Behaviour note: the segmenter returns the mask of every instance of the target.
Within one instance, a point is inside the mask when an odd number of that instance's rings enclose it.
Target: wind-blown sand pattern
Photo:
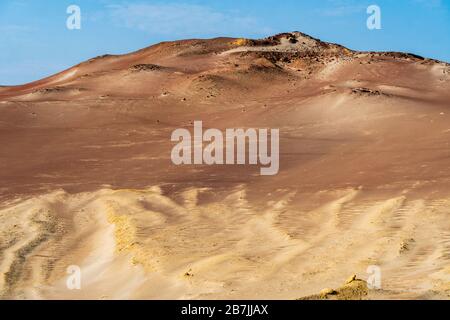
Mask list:
[[[450,298],[450,109],[450,66],[441,62],[400,53],[357,52],[296,33],[279,35],[262,41],[226,38],[162,43],[125,56],[105,56],[90,60],[55,76],[26,85],[0,88],[0,297],[10,299],[279,299],[318,298],[323,288],[338,288],[335,298],[444,299]],[[174,166],[170,159],[170,133],[177,128],[192,128],[194,120],[202,120],[206,128],[280,128],[280,173],[276,176],[262,178],[253,166]],[[361,290],[357,280],[341,287],[350,274],[367,280],[367,267],[376,264],[382,270],[382,290]],[[70,290],[66,287],[67,267],[76,264],[82,269],[82,290]]]

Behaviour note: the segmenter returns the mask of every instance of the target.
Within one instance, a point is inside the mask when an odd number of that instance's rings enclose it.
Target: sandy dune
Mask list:
[[[358,52],[293,32],[261,40],[223,38],[162,43],[124,56],[104,56],[92,59],[52,77],[21,86],[0,88],[0,296],[9,299],[63,298],[116,299],[295,299],[313,296],[325,288],[339,288],[352,273],[365,280],[368,266],[379,266],[382,273],[382,290],[371,290],[362,298],[375,299],[448,299],[450,295],[450,66],[445,63],[402,53]],[[255,166],[174,166],[170,159],[172,130],[191,127],[197,119],[209,128],[280,128],[280,171],[277,176],[263,177]],[[68,266],[78,265],[82,272],[81,290],[69,290],[66,285]]]

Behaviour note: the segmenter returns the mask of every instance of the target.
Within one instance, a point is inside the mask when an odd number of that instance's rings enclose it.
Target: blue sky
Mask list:
[[[14,85],[33,81],[63,70],[73,65],[98,55],[127,53],[161,41],[189,38],[206,38],[225,36],[259,38],[282,32],[293,31],[302,31],[323,40],[342,44],[353,49],[364,50],[405,51],[450,62],[450,0],[257,0],[168,0],[164,1],[138,0],[123,1],[119,0],[0,0],[0,85]],[[382,30],[369,30],[366,26],[367,6],[377,4],[381,8]],[[67,7],[73,4],[81,8],[81,30],[70,30],[66,29]]]

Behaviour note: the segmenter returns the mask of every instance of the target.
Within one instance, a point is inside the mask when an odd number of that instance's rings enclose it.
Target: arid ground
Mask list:
[[[127,55],[97,57],[46,79],[20,86],[0,87],[0,297],[8,299],[296,299],[316,294],[325,288],[339,288],[353,273],[365,281],[369,265],[380,266],[383,288],[347,298],[380,299],[450,299],[450,64],[403,53],[356,52],[338,45],[325,43],[300,33],[287,33],[261,40],[223,38],[162,43]],[[259,167],[247,165],[173,166],[170,156],[174,144],[169,137],[176,128],[191,129],[195,120],[202,120],[205,128],[278,128],[280,132],[280,170],[277,176],[260,176]],[[66,285],[67,268],[73,264],[81,268],[81,290],[69,290]]]

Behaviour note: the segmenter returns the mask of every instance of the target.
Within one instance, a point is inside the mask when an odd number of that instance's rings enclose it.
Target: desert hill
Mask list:
[[[0,87],[0,294],[7,298],[208,298],[295,299],[313,295],[328,287],[337,288],[353,272],[364,279],[368,265],[381,267],[384,287],[367,298],[448,298],[450,293],[450,172],[450,64],[409,54],[390,52],[359,52],[294,31],[259,40],[226,38],[165,42],[125,55],[107,55],[91,59],[51,77],[20,86]],[[198,119],[208,128],[280,128],[280,171],[277,176],[261,177],[253,166],[174,166],[170,160],[171,132],[177,128],[191,128]],[[84,273],[82,290],[68,290],[65,285],[66,268],[78,264]]]

